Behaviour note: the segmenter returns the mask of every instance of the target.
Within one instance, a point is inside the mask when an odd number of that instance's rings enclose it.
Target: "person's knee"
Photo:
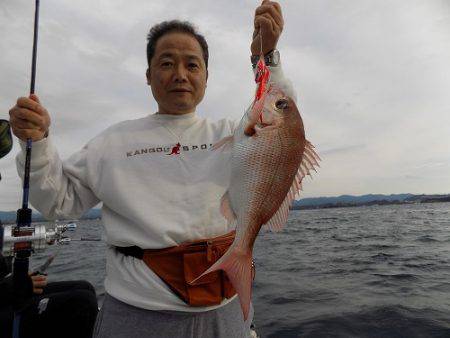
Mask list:
[[[76,281],[77,285],[77,289],[82,290],[86,290],[92,292],[95,296],[95,289],[92,284],[87,281],[83,280],[79,280],[81,281]]]
[[[98,305],[95,293],[88,289],[79,289],[71,292],[70,297],[66,301],[64,305],[65,309],[62,311],[67,313],[67,317],[73,319],[68,322],[76,322],[78,326],[78,330],[83,333],[81,336],[85,337],[85,333],[91,335],[98,312]]]
[[[83,309],[86,311],[93,312],[97,313],[98,309],[98,305],[96,296],[95,295],[95,290],[93,293],[91,290],[87,289],[79,289],[73,291],[71,296],[68,302],[72,303],[72,307],[73,306],[79,309]]]
[[[72,289],[74,290],[47,295],[50,299],[49,304],[49,310],[53,316],[79,321],[80,320],[90,321],[95,320],[98,310],[98,305],[95,293],[88,289]]]
[[[43,336],[51,338],[56,337],[61,337],[60,333],[66,331],[63,337],[72,338],[86,338],[91,337],[94,324],[97,316],[98,308],[97,300],[95,294],[88,288],[83,289],[73,289],[66,291],[49,294],[39,297],[35,297],[28,307],[23,310],[21,314],[21,336],[26,337],[39,337]],[[47,327],[51,327],[55,330],[51,332],[45,332]],[[42,300],[45,300],[45,306],[42,306]],[[67,332],[67,328],[71,329]]]

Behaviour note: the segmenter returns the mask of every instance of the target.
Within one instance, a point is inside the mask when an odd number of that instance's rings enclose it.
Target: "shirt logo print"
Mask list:
[[[178,155],[180,154],[180,150],[181,144],[179,143],[177,143],[176,146],[173,147],[170,153],[165,154],[167,155]]]
[[[180,155],[183,151],[183,153],[187,152],[192,153],[190,152],[207,151],[212,148],[212,143],[206,144],[208,143],[193,145],[182,145],[178,143],[174,146],[172,142],[172,145],[164,145],[153,147],[147,147],[139,149],[132,150],[130,151],[126,151],[126,157],[133,157],[139,155],[150,155],[154,154],[167,155]]]

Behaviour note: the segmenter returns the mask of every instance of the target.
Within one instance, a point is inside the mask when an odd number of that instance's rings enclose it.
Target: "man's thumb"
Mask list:
[[[40,103],[40,101],[37,95],[33,94],[30,94],[29,98],[38,103]]]

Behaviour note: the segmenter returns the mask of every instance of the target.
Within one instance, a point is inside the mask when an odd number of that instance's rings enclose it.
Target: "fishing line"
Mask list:
[[[261,24],[259,29],[260,41],[260,56],[264,57],[263,55],[263,51],[262,36],[262,31]]]

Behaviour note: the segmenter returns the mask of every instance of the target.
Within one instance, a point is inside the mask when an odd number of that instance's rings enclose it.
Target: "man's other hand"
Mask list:
[[[38,97],[32,93],[29,97],[20,97],[17,101],[16,105],[9,110],[11,128],[15,136],[25,142],[29,137],[34,141],[38,141],[42,139],[47,135],[50,124],[50,117],[46,109],[41,104]]]
[[[279,38],[283,29],[284,23],[280,4],[277,2],[267,0],[263,0],[262,4],[255,10],[253,40],[251,46],[251,51],[252,55],[261,55],[261,35],[262,37],[262,52],[264,55],[275,49]]]
[[[43,289],[47,284],[47,276],[37,274],[39,275],[30,275],[31,281],[32,279],[33,289],[33,293],[36,294],[41,294],[43,293]]]

